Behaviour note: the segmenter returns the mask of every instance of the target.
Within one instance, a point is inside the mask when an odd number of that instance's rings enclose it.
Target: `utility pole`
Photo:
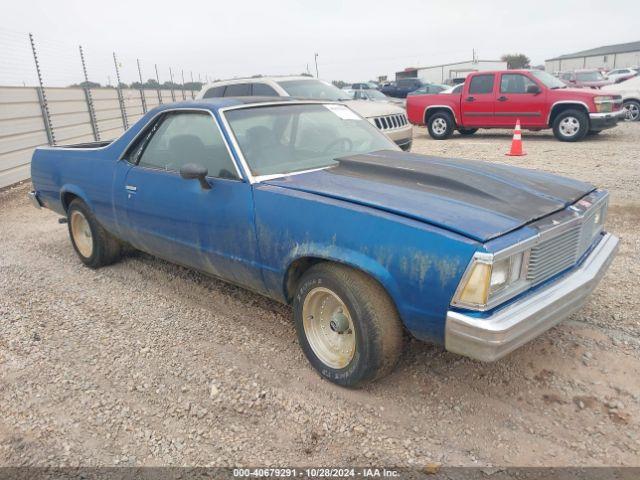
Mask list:
[[[318,67],[318,53],[316,53],[314,54],[315,64],[316,74],[316,78],[319,78]]]

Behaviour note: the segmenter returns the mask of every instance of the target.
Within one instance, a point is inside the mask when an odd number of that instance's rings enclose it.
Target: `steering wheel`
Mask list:
[[[347,137],[339,137],[328,144],[323,150],[323,154],[329,153],[334,146],[341,144],[345,147],[343,150],[345,152],[350,152],[353,148],[353,144],[352,140]]]

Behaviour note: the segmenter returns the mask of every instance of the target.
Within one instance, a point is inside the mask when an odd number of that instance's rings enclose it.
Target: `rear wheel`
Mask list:
[[[322,376],[339,385],[347,387],[355,387],[382,377],[390,372],[397,362],[402,348],[402,326],[393,302],[379,284],[363,273],[345,266],[329,263],[321,263],[312,267],[304,274],[299,282],[293,304],[295,324],[300,345],[310,363]]]
[[[473,128],[469,129],[459,128],[458,131],[461,135],[465,136],[469,136],[472,135],[478,131],[478,129],[477,128]]]
[[[86,203],[79,199],[75,199],[70,204],[67,211],[67,220],[69,232],[72,244],[76,252],[84,264],[92,268],[98,268],[113,263],[120,258],[121,250],[121,243],[102,227],[97,221]]]
[[[638,121],[640,118],[640,102],[633,100],[628,100],[623,103],[623,107],[626,112],[625,121]]]
[[[589,129],[589,120],[587,116],[583,111],[570,109],[560,112],[553,121],[553,131],[556,138],[561,141],[573,142],[583,139],[586,135]]]
[[[427,124],[429,133],[432,138],[438,140],[443,140],[448,138],[452,135],[455,125],[454,119],[450,113],[446,112],[438,112],[429,117]]]

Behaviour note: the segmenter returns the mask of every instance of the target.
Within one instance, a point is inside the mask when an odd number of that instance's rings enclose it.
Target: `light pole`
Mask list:
[[[316,78],[319,78],[318,67],[318,53],[316,53],[314,54],[315,64],[316,74]]]

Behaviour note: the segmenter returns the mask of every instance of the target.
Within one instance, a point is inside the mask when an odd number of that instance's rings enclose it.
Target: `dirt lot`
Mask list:
[[[0,465],[423,465],[430,461],[451,465],[640,465],[640,188],[640,124],[625,124],[577,144],[559,143],[548,133],[524,133],[526,157],[504,157],[510,143],[510,131],[481,132],[470,138],[455,137],[442,143],[428,139],[424,129],[416,129],[415,152],[505,162],[590,180],[612,191],[608,229],[622,237],[621,250],[611,269],[585,308],[535,341],[496,364],[482,364],[447,353],[441,347],[410,341],[395,374],[361,391],[343,390],[320,379],[307,363],[297,345],[289,309],[267,299],[145,255],[132,255],[115,265],[95,272],[82,266],[69,244],[66,229],[52,212],[35,210],[25,201],[26,185],[0,194]]]

